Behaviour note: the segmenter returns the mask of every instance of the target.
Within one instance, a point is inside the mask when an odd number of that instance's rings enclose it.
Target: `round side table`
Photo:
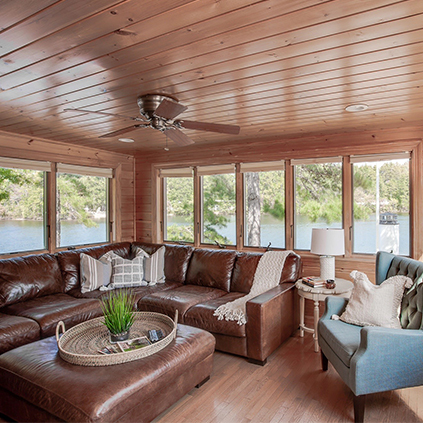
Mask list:
[[[296,282],[296,286],[300,299],[300,337],[304,337],[304,331],[313,333],[313,335],[315,346],[315,352],[319,352],[317,327],[319,318],[319,302],[324,301],[326,297],[333,295],[342,297],[349,298],[351,291],[354,286],[352,282],[344,279],[336,278],[335,281],[336,285],[334,289],[318,288],[314,288],[302,283],[302,279]],[[305,307],[305,299],[313,300],[314,304],[314,329],[306,327],[304,323]]]

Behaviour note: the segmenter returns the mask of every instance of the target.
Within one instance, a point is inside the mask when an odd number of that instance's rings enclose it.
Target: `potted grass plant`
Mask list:
[[[129,339],[130,329],[134,322],[135,315],[133,306],[134,304],[134,297],[130,291],[123,289],[118,289],[111,292],[105,297],[100,300],[104,318],[104,323],[110,333],[110,341],[113,343]]]

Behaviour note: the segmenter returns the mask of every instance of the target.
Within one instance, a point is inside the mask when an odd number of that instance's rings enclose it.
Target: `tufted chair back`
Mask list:
[[[423,262],[418,261],[384,252],[378,252],[376,262],[376,283],[379,284],[389,277],[397,275],[404,275],[410,277],[414,282],[413,286],[405,293],[402,301],[400,318],[401,326],[405,329],[419,329],[423,330],[423,321],[422,317],[423,303]]]

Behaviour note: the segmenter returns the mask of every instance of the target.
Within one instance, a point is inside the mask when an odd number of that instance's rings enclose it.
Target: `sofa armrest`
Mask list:
[[[393,329],[378,327],[365,327],[360,331],[361,338],[359,347],[351,360],[351,387],[356,395],[385,391],[407,387],[423,385],[423,331],[408,329]]]
[[[292,283],[283,283],[250,300],[246,304],[247,323],[246,325],[247,347],[248,358],[262,362],[266,360],[269,355],[297,329],[295,315],[295,304],[296,296],[295,285]]]
[[[343,313],[348,302],[348,299],[341,297],[334,296],[330,296],[325,298],[325,310],[321,318],[323,320],[332,318],[330,317],[335,314],[339,316]]]

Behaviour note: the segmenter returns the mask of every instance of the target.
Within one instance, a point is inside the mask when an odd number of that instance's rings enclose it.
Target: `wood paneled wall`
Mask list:
[[[114,235],[115,241],[132,241],[134,237],[135,203],[134,194],[134,156],[119,154],[97,149],[78,146],[12,134],[0,131],[0,156],[24,159],[48,161],[78,165],[113,168],[115,172],[115,185],[113,189],[113,198],[111,199],[113,207],[115,231]]]
[[[419,259],[423,253],[423,245],[420,234],[423,233],[423,210],[417,205],[422,203],[423,196],[422,157],[422,146],[423,128],[412,127],[403,129],[331,134],[327,135],[263,140],[256,141],[252,140],[205,146],[175,147],[170,150],[148,155],[136,156],[136,237],[137,241],[154,242],[158,241],[157,221],[156,216],[157,196],[160,191],[157,186],[159,182],[155,176],[159,167],[178,167],[190,165],[207,165],[225,163],[256,162],[260,161],[316,157],[327,157],[343,155],[385,153],[403,151],[413,151],[412,178],[411,182],[412,194],[411,204],[412,212],[412,256]],[[374,256],[347,256],[343,258],[336,258],[336,274],[340,277],[347,277],[352,270],[359,269],[367,273],[374,279]],[[319,258],[307,252],[299,252],[303,259],[303,274],[319,274]]]

